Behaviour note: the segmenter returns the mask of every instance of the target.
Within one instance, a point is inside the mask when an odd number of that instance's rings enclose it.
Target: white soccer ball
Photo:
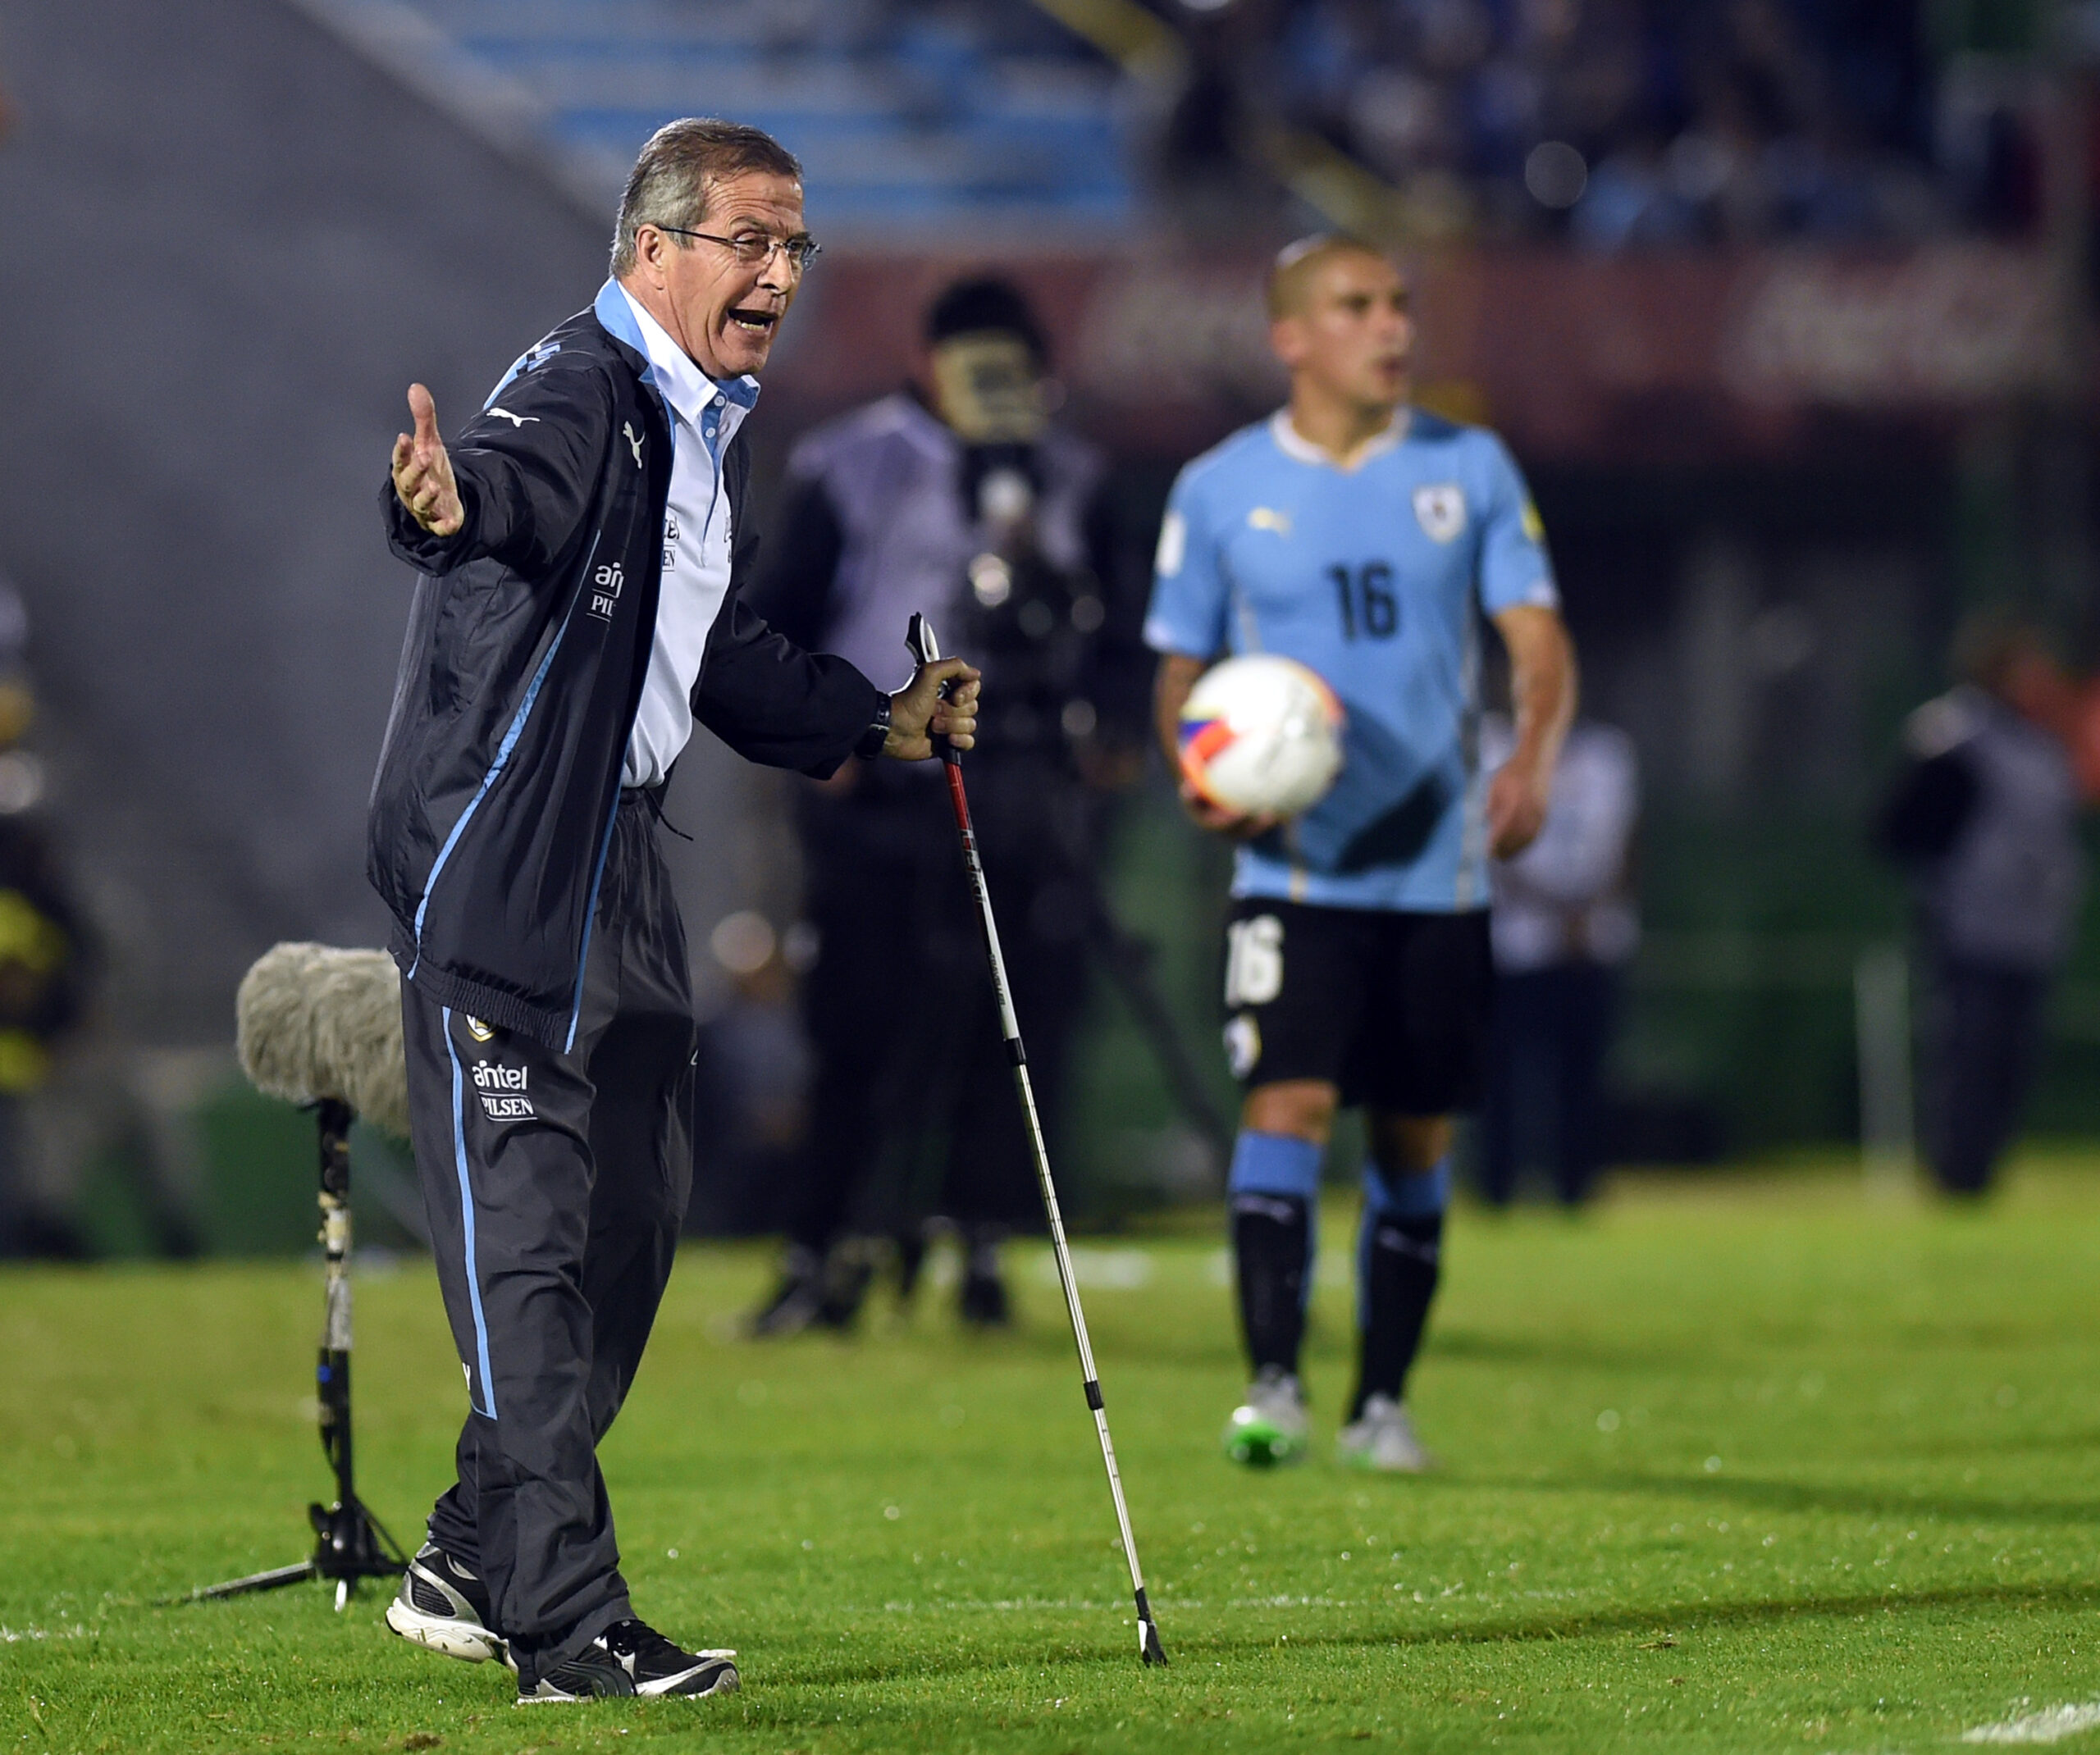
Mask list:
[[[1330,687],[1315,672],[1293,659],[1271,654],[1249,654],[1221,662],[1199,677],[1180,712],[1180,741],[1181,772],[1198,792],[1216,805],[1244,814],[1294,817],[1326,795],[1342,765],[1344,710]]]

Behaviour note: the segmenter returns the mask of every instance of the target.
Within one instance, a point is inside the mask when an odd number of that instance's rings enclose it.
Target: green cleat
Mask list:
[[[1308,1420],[1298,1379],[1273,1366],[1264,1367],[1248,1391],[1244,1402],[1233,1411],[1224,1435],[1225,1452],[1230,1460],[1250,1467],[1266,1468],[1302,1461],[1308,1447]]]

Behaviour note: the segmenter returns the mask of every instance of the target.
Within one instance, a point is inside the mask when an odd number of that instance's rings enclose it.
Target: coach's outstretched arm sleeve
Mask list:
[[[773,630],[747,606],[734,585],[711,630],[692,704],[696,718],[739,754],[755,762],[825,777],[836,770],[872,723],[885,695],[842,657],[808,653]]]
[[[465,514],[460,529],[448,539],[424,531],[401,504],[390,479],[383,490],[390,546],[399,557],[424,572],[442,576],[472,560],[492,557],[527,580],[555,579],[559,563],[582,527],[600,482],[612,434],[613,389],[601,371],[587,364],[568,366],[557,358],[538,370],[514,376],[447,445]]]

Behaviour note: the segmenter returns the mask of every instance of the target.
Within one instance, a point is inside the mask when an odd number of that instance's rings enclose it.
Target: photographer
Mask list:
[[[1047,348],[1033,312],[1009,283],[975,277],[952,285],[930,306],[915,384],[810,433],[796,447],[751,599],[760,615],[798,642],[842,655],[879,677],[907,665],[897,631],[914,609],[925,612],[946,644],[982,666],[998,715],[980,719],[970,782],[984,859],[998,874],[1001,930],[1017,1005],[1029,1020],[1031,1069],[1054,1130],[1066,1050],[1084,997],[1084,945],[1101,919],[1093,870],[1109,791],[1134,772],[1143,745],[1147,661],[1138,640],[1135,581],[1121,588],[1100,454],[1048,420]],[[961,1306],[965,1320],[994,1325],[1007,1320],[998,1240],[1034,1211],[1032,1174],[938,775],[870,772],[809,786],[799,802],[807,916],[819,938],[801,1001],[815,1059],[811,1123],[800,1182],[788,1203],[788,1247],[780,1286],[751,1323],[758,1335],[850,1324],[870,1279],[879,1238],[897,1236],[911,1272],[924,1219],[936,1211],[959,1224],[967,1256]],[[907,984],[943,1001],[926,1010],[944,1028],[908,1042],[879,1028],[886,996]]]

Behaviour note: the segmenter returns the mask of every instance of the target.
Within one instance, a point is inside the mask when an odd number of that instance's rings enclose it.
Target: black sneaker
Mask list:
[[[756,1339],[788,1337],[801,1333],[819,1320],[824,1302],[823,1264],[813,1252],[800,1246],[792,1246],[786,1251],[779,1283],[768,1301],[745,1319],[744,1328],[747,1337]]]
[[[518,1703],[557,1702],[608,1697],[702,1697],[737,1691],[740,1681],[732,1649],[687,1652],[638,1620],[630,1619],[612,1625],[578,1653],[540,1672],[535,1686],[527,1690],[521,1676]]]
[[[979,1329],[1003,1328],[1010,1325],[1012,1320],[1008,1295],[1002,1279],[997,1271],[984,1272],[974,1269],[966,1274],[960,1292],[959,1314],[965,1324]]]
[[[959,1301],[959,1314],[966,1325],[983,1329],[1007,1327],[1012,1320],[1007,1292],[1001,1274],[999,1246],[1005,1234],[1003,1227],[975,1224],[965,1228],[966,1259]]]
[[[443,1655],[473,1662],[509,1659],[506,1641],[494,1630],[491,1602],[484,1581],[432,1543],[427,1543],[410,1563],[396,1597],[386,1611],[385,1621],[395,1634]]]
[[[816,1325],[841,1333],[851,1329],[856,1322],[885,1246],[879,1240],[850,1238],[834,1247],[824,1265],[822,1301],[815,1319]]]

